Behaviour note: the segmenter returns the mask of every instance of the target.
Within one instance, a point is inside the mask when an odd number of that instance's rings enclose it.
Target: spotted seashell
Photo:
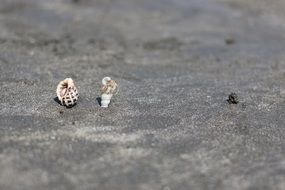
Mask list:
[[[72,79],[70,78],[66,78],[66,79],[60,82],[57,87],[56,92],[58,99],[62,105],[69,107],[71,107],[75,105],[78,99],[78,92],[76,88]]]

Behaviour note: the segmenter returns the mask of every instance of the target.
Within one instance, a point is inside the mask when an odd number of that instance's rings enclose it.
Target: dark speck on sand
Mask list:
[[[229,105],[230,104],[238,104],[239,103],[239,99],[237,94],[235,93],[231,93],[228,98]]]

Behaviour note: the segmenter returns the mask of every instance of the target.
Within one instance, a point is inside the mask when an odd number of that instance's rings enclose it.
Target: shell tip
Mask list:
[[[102,84],[104,85],[108,84],[106,83],[112,79],[109,77],[104,77],[102,80]]]

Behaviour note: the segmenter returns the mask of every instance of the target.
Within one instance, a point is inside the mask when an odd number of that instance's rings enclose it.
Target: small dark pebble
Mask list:
[[[226,40],[225,38],[225,42],[227,45],[231,45],[235,43],[235,39],[231,38],[227,38]]]
[[[64,113],[63,110],[60,110],[59,113],[62,114]]]
[[[239,102],[238,97],[236,93],[231,93],[228,98],[228,100],[227,100],[229,104],[238,104]]]

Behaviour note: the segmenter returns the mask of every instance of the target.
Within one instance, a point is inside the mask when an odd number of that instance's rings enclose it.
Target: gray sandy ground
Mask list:
[[[169,190],[214,189],[281,190],[285,189],[285,16],[285,3],[281,0],[107,0],[1,0],[0,7],[0,190],[70,190],[74,189],[87,190]],[[67,77],[73,77],[81,95],[78,104],[70,110],[54,102],[56,83]],[[120,93],[114,97],[109,109],[100,109],[96,98],[100,95],[100,82],[103,76],[109,76],[117,80],[120,86]],[[234,91],[239,97],[239,104],[227,104],[227,96]]]

